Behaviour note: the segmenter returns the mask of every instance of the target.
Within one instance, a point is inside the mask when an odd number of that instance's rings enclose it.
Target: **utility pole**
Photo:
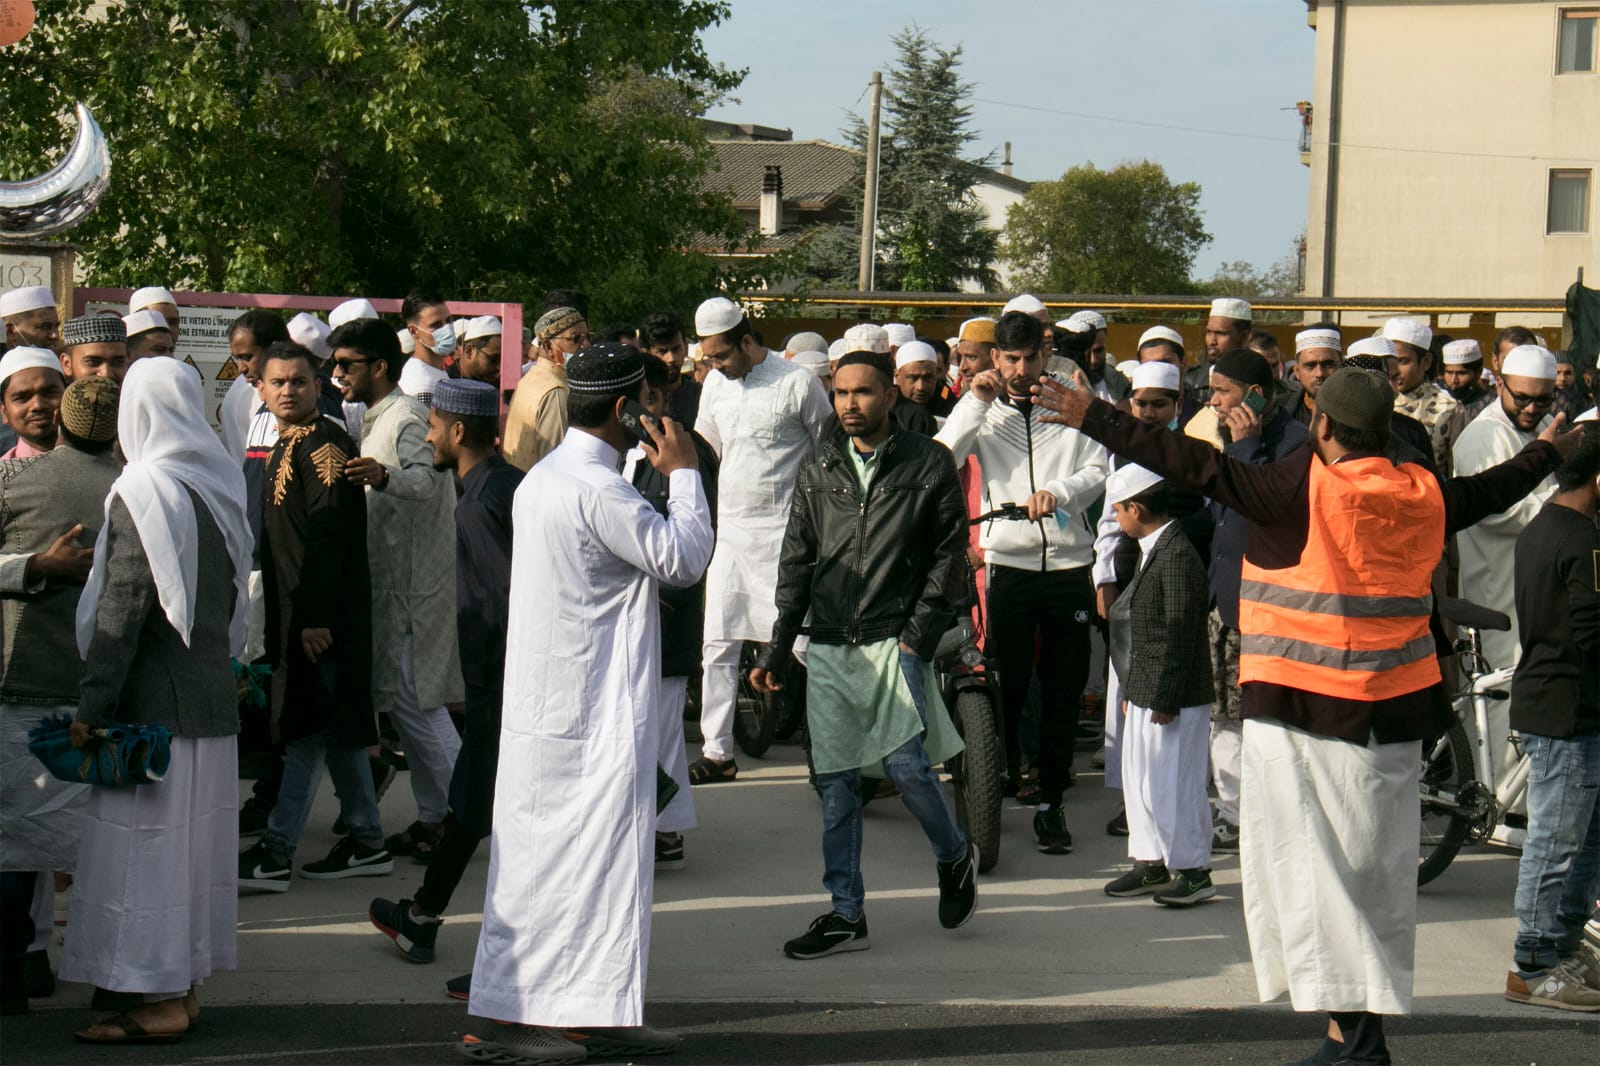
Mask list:
[[[869,293],[875,284],[875,236],[879,163],[880,114],[883,83],[881,72],[873,71],[870,83],[870,109],[865,156],[866,165],[862,207],[862,223],[858,280],[858,290]]]

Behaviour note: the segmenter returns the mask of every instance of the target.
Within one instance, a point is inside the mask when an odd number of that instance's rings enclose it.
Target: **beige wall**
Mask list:
[[[1547,298],[1562,295],[1583,265],[1589,286],[1600,286],[1600,74],[1554,75],[1558,8],[1585,5],[1534,0],[1347,0],[1332,286],[1324,293],[1323,265],[1336,3],[1322,0],[1316,13],[1315,101],[1305,290],[1307,295],[1473,298]],[[1592,168],[1588,234],[1545,235],[1549,170],[1564,167]]]

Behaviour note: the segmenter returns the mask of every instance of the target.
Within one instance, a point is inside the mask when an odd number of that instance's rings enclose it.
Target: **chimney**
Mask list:
[[[759,205],[759,232],[765,236],[774,236],[780,232],[782,224],[782,184],[781,167],[777,165],[768,165],[765,169]]]
[[[1004,143],[1004,157],[1001,166],[1001,174],[1008,176],[1012,176],[1012,145],[1009,140]]]

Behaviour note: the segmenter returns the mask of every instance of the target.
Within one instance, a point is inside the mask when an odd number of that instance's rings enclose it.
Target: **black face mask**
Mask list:
[[[1465,387],[1445,390],[1458,402],[1469,402],[1476,399],[1484,391],[1480,381],[1474,380]]]

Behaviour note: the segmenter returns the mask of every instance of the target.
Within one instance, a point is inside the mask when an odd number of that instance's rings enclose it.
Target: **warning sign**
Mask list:
[[[221,401],[238,373],[229,351],[228,336],[232,324],[247,308],[179,307],[180,326],[175,355],[200,373],[204,383],[208,400],[207,413],[213,428],[217,427]],[[86,305],[85,314],[107,313],[126,314],[126,304],[94,301]]]

